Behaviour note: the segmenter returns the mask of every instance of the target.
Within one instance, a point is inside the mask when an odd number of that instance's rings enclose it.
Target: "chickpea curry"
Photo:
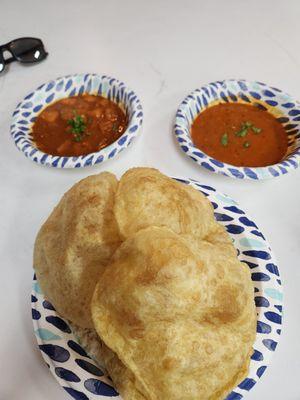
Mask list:
[[[127,117],[121,108],[115,103],[106,98],[100,96],[85,94],[66,98],[58,101],[44,109],[38,116],[32,127],[31,135],[38,149],[48,154],[62,156],[78,156],[96,152],[117,140],[126,130],[128,123]]]
[[[199,114],[192,124],[191,133],[192,139],[195,145],[204,152],[217,160],[236,166],[261,167],[271,165],[277,163],[282,160],[287,150],[287,134],[281,123],[272,115],[266,111],[256,106],[239,103],[222,103],[208,108]]]

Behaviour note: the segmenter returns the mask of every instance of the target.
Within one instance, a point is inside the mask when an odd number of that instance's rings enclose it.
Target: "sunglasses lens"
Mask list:
[[[18,39],[10,43],[10,50],[17,60],[24,63],[31,63],[40,61],[44,59],[47,55],[42,42],[38,39],[32,38],[25,38],[21,39]]]
[[[3,55],[1,51],[0,52],[0,75],[2,71],[3,72],[5,68],[5,63]]]

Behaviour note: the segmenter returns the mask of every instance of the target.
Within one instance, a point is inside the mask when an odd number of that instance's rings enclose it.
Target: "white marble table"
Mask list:
[[[205,83],[220,79],[233,77],[264,81],[280,88],[300,99],[300,1],[200,1],[151,1],[141,0],[119,1],[74,1],[0,0],[0,43],[22,36],[37,36],[43,39],[50,54],[46,61],[36,66],[26,67],[13,63],[5,74],[0,77],[0,252],[2,282],[0,293],[0,400],[61,400],[70,398],[57,384],[42,361],[33,335],[30,311],[30,297],[32,274],[32,249],[36,233],[41,223],[65,190],[81,178],[107,169],[119,175],[134,165],[155,166],[171,176],[190,177],[213,186],[234,198],[251,215],[268,238],[277,257],[284,285],[285,309],[283,335],[272,362],[265,375],[247,397],[253,400],[300,400],[300,263],[299,258],[300,236],[300,170],[267,182],[238,181],[213,174],[199,167],[179,151],[172,134],[173,117],[178,104],[189,91]],[[31,90],[51,78],[76,72],[103,72],[122,79],[138,93],[143,103],[145,117],[143,134],[132,147],[115,159],[97,167],[78,170],[58,170],[41,167],[27,160],[15,147],[9,135],[11,115],[17,103]]]

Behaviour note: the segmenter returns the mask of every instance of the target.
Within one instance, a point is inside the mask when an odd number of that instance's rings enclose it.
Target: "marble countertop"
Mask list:
[[[50,374],[43,362],[34,338],[30,312],[30,295],[32,279],[32,252],[35,236],[39,227],[63,193],[75,182],[84,177],[107,169],[119,175],[132,166],[154,166],[170,176],[193,178],[226,193],[236,200],[257,223],[268,239],[277,258],[284,287],[284,319],[283,334],[270,366],[261,380],[249,394],[249,400],[299,400],[300,354],[300,263],[299,258],[300,236],[300,170],[292,172],[288,175],[264,182],[241,181],[217,175],[198,167],[179,150],[172,133],[175,112],[182,99],[193,89],[211,81],[227,78],[242,78],[265,82],[281,89],[300,99],[300,57],[299,48],[300,26],[300,4],[297,0],[285,2],[268,0],[245,2],[234,0],[209,2],[200,0],[148,1],[144,0],[110,1],[62,1],[54,0],[50,2],[1,0],[0,43],[24,36],[42,37],[49,53],[47,60],[35,66],[24,66],[13,62],[0,77],[0,251],[3,282],[0,294],[1,313],[0,332],[0,400],[64,400],[71,399],[59,386]],[[77,170],[58,170],[39,166],[28,160],[15,147],[9,135],[11,115],[18,102],[30,91],[50,79],[77,72],[91,72],[106,73],[122,80],[136,91],[142,101],[145,116],[143,133],[132,146],[115,159],[95,167]]]

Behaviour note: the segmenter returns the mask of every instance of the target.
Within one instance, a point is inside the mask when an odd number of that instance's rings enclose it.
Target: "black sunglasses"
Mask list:
[[[42,41],[37,38],[26,37],[22,38],[16,39],[4,45],[0,45],[0,73],[4,71],[5,65],[10,63],[14,61],[18,61],[22,63],[34,63],[39,62],[45,59],[48,54],[45,49]],[[4,51],[8,51],[12,56],[7,59],[4,59]]]

